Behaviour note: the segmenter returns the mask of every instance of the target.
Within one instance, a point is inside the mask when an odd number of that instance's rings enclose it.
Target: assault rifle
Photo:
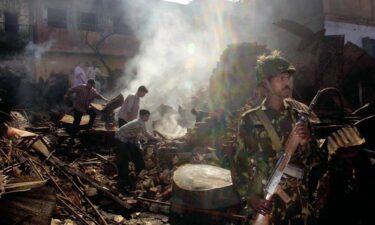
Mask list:
[[[295,129],[294,127],[286,142],[284,151],[281,155],[270,177],[264,190],[265,194],[265,199],[270,200],[275,193],[287,204],[291,199],[282,189],[279,184],[284,173],[288,165],[291,158],[299,145],[299,141],[297,138],[293,138],[293,134]],[[269,215],[263,215],[258,213],[252,225],[269,225]],[[307,122],[307,115],[299,114],[299,119],[297,123],[303,123]]]

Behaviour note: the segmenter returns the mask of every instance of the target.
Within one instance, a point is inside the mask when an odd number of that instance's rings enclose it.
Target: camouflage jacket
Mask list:
[[[232,171],[232,177],[235,189],[242,198],[247,199],[254,194],[263,197],[263,190],[279,157],[276,151],[273,149],[271,140],[265,128],[256,115],[255,110],[263,110],[271,122],[283,145],[288,137],[297,118],[297,112],[303,111],[307,112],[308,107],[301,103],[291,99],[284,100],[285,109],[281,111],[276,111],[266,106],[264,101],[260,106],[246,112],[242,115],[238,133],[239,145],[233,160]],[[293,225],[300,224],[314,224],[313,221],[311,206],[309,202],[310,195],[308,181],[310,169],[326,158],[326,154],[318,149],[318,144],[312,133],[310,142],[306,145],[298,148],[292,157],[289,163],[302,169],[304,175],[302,179],[293,178],[287,175],[282,180],[281,185],[284,190],[292,199],[291,203],[286,204],[280,200],[278,196],[274,197],[275,201],[271,217],[272,224],[282,225],[283,224]],[[248,207],[250,217],[252,213],[250,207]]]

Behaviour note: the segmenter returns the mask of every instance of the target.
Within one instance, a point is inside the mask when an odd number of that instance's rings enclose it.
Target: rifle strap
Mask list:
[[[265,113],[262,109],[258,109],[260,110],[256,110],[255,113],[260,121],[264,126],[271,140],[273,149],[277,152],[280,152],[278,151],[282,150],[282,143],[274,127],[269,119]]]

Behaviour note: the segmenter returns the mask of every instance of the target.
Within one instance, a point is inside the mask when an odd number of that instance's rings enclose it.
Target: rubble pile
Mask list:
[[[172,191],[172,178],[173,172],[178,166],[186,163],[219,164],[220,162],[215,152],[201,135],[206,131],[210,117],[203,122],[194,129],[189,130],[185,136],[175,139],[168,139],[158,132],[154,134],[160,137],[159,143],[147,143],[143,145],[143,150],[146,168],[137,177],[133,171],[134,190],[123,190],[117,186],[116,152],[118,147],[114,138],[108,138],[108,132],[98,132],[99,128],[89,132],[81,132],[76,139],[71,139],[64,129],[56,121],[55,114],[12,112],[13,122],[9,124],[8,133],[9,138],[2,138],[0,149],[0,201],[12,200],[21,193],[35,193],[33,201],[26,197],[24,202],[32,204],[30,212],[21,214],[15,217],[11,214],[3,212],[11,222],[3,224],[15,223],[24,219],[39,218],[38,224],[49,224],[52,218],[52,224],[145,224],[167,224],[170,205],[169,201]],[[36,200],[41,201],[39,210],[33,210]],[[11,208],[13,204],[7,204]],[[143,213],[147,211],[152,213]]]

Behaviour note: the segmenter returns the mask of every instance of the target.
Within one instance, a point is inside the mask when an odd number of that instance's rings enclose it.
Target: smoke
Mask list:
[[[192,0],[190,4],[184,5],[164,1],[152,0],[154,1],[139,0],[137,1],[129,1],[124,7],[127,11],[126,21],[133,28],[140,43],[139,53],[126,64],[125,81],[133,80],[127,85],[128,89],[123,91],[125,95],[135,91],[139,85],[146,85],[150,91],[143,101],[147,108],[153,109],[163,103],[176,108],[184,103],[201,88],[208,86],[208,80],[219,59],[220,55],[227,45],[232,43],[256,41],[261,44],[265,44],[272,49],[279,49],[286,58],[297,58],[296,49],[300,39],[294,35],[272,24],[282,19],[291,19],[308,26],[313,30],[318,30],[322,25],[322,3],[317,0],[283,0],[277,1],[273,0],[255,1],[217,0],[214,4],[207,0]]]
[[[23,52],[15,54],[11,54],[7,57],[2,58],[0,67],[2,71],[8,72],[16,76],[28,81],[33,82],[35,78],[35,63],[41,60],[42,56],[45,52],[49,50],[54,42],[54,40],[50,40],[40,45],[36,44],[31,41],[28,42],[24,48]]]
[[[39,107],[44,100],[43,96],[44,86],[36,80],[36,75],[35,64],[42,59],[42,55],[51,48],[51,47],[54,42],[55,41],[51,40],[40,45],[35,44],[31,41],[27,43],[22,52],[10,52],[1,58],[0,73],[0,89],[4,89],[11,96],[14,105],[20,105],[23,107]]]
[[[254,40],[263,44],[265,44],[271,49],[276,50],[280,50],[282,55],[290,60],[298,60],[303,57],[300,52],[297,52],[297,47],[301,39],[296,35],[274,25],[274,23],[284,19],[291,20],[305,26],[314,31],[318,31],[323,29],[324,14],[323,13],[323,1],[319,0],[258,0],[253,4],[254,12],[252,19],[252,28],[251,28]]]
[[[41,60],[43,54],[49,50],[52,46],[54,44],[55,40],[49,40],[40,45],[36,44],[31,41],[29,41],[25,48],[25,56],[30,57],[36,60]]]
[[[132,59],[126,65],[125,79],[135,77],[133,81],[128,85],[129,89],[123,91],[124,95],[135,92],[140,85],[144,85],[150,90],[144,99],[141,107],[153,110],[162,104],[166,104],[176,109],[181,105],[186,108],[191,107],[187,102],[200,88],[208,86],[209,77],[226,45],[237,41],[229,27],[224,26],[224,3],[212,4],[203,4],[199,3],[184,5],[159,1],[142,1],[133,1],[126,6],[130,15],[127,19],[134,31],[140,42],[139,54]],[[176,124],[176,121],[171,121],[171,124]],[[168,118],[177,118],[175,115]]]
[[[163,103],[176,108],[184,102],[203,86],[208,84],[208,80],[212,70],[226,44],[219,35],[223,33],[220,21],[195,21],[196,17],[204,18],[204,15],[191,11],[187,8],[183,9],[179,7],[190,7],[176,5],[172,3],[158,3],[150,4],[149,1],[139,1],[145,4],[137,2],[138,9],[142,10],[141,15],[145,15],[147,18],[139,18],[141,23],[136,25],[136,34],[141,43],[139,54],[128,63],[126,67],[126,76],[131,77],[136,77],[129,86],[131,90],[136,90],[139,85],[146,85],[150,91],[145,102],[148,107],[154,108]],[[125,89],[125,93],[129,91]],[[215,15],[219,18],[220,15]]]
[[[158,120],[154,120],[152,124],[153,129],[163,134],[167,137],[174,138],[180,137],[186,134],[187,130],[187,128],[181,125],[179,122],[181,119],[181,115],[176,113],[170,113],[163,116],[164,117],[159,117],[159,119]]]
[[[136,90],[139,85],[146,85],[150,91],[143,101],[143,107],[153,110],[161,104],[166,104],[171,106],[175,109],[180,105],[184,106],[193,95],[202,87],[207,87],[209,78],[227,44],[242,42],[256,41],[261,44],[265,44],[272,49],[280,49],[283,55],[290,59],[299,59],[295,49],[299,42],[299,38],[272,24],[282,19],[289,19],[297,21],[316,31],[322,26],[322,3],[318,0],[293,0],[235,1],[217,0],[214,5],[210,0],[192,0],[190,4],[184,5],[155,0],[151,1],[139,0],[130,2],[125,7],[128,11],[126,20],[134,30],[140,42],[139,54],[127,63],[125,77],[135,79],[128,85],[129,89],[122,91],[125,95]]]

